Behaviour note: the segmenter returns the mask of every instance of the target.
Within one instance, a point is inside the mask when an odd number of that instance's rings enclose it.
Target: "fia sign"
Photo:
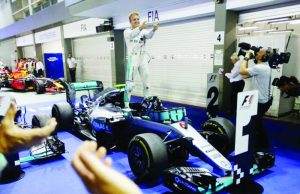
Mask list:
[[[157,22],[159,22],[159,14],[157,10],[152,11],[154,10],[150,11],[148,11],[148,15],[147,13],[148,19],[148,23]]]

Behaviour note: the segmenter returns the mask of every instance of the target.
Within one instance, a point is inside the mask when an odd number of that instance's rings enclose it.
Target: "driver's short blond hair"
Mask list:
[[[139,12],[134,11],[130,13],[129,16],[129,21],[131,21],[131,17],[135,15],[140,16]]]

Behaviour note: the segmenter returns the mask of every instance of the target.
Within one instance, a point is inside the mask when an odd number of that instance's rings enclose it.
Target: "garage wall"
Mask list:
[[[22,47],[22,50],[23,58],[35,58],[36,56],[36,54],[34,46],[25,46],[27,47]]]
[[[3,41],[0,41],[0,60],[5,64],[11,68],[11,67],[15,68],[15,61],[17,57],[17,53],[15,51],[17,50],[16,43],[16,39],[14,38],[6,40]]]
[[[73,52],[73,56],[78,60],[76,75],[77,81],[94,80],[98,80],[102,81],[105,87],[112,87],[114,81],[113,70],[112,66],[113,66],[111,59],[111,43],[107,40],[110,36],[109,33],[105,33],[105,34],[94,36],[72,39]]]
[[[44,43],[42,45],[42,52],[45,53],[63,53],[63,48],[61,40],[57,40],[55,41]]]
[[[147,50],[152,59],[149,65],[151,90],[153,95],[157,95],[164,100],[199,106],[206,106],[206,79],[207,73],[213,73],[213,50],[214,18],[205,18],[162,25],[156,33],[152,40],[147,41]],[[142,96],[142,89],[139,75],[137,78],[136,87],[133,93],[135,95]]]

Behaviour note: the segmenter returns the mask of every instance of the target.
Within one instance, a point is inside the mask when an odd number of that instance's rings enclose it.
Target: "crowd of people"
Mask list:
[[[44,64],[38,59],[40,58],[22,58],[18,60],[16,64],[16,70],[26,70],[30,72],[36,76],[37,77],[43,77],[45,76],[44,71]]]

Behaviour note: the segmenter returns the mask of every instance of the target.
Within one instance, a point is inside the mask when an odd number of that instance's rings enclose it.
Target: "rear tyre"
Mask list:
[[[34,88],[37,94],[42,94],[46,92],[46,90],[44,82],[40,80],[36,80],[34,83]]]
[[[56,119],[57,123],[57,129],[60,130],[66,129],[70,129],[73,127],[74,119],[74,115],[73,110],[70,104],[66,102],[62,102],[64,103],[58,103],[53,105],[52,110],[52,117],[54,117]]]
[[[130,142],[128,148],[128,156],[129,164],[133,173],[138,179],[143,180],[150,180],[157,179],[161,175],[162,171],[168,167],[168,154],[166,145],[164,144],[162,140],[158,135],[151,133],[143,133],[145,134],[136,135]]]
[[[219,151],[226,156],[227,155],[231,153],[234,149],[235,143],[235,127],[232,122],[225,118],[219,117],[214,118],[210,119],[203,124],[200,132],[203,134],[203,132],[209,134],[209,138],[208,141]]]

